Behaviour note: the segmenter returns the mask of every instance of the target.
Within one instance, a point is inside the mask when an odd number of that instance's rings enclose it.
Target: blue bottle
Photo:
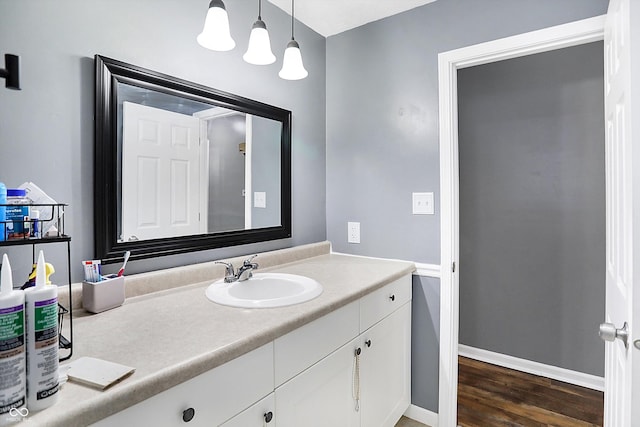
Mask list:
[[[6,206],[4,206],[7,202],[7,189],[4,183],[0,182],[0,241],[4,241],[6,238],[6,225],[4,221],[6,221]]]

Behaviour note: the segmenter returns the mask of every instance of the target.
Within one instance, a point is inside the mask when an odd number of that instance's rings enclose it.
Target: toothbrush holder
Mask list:
[[[94,313],[98,313],[121,306],[125,299],[124,276],[112,278],[103,280],[99,282],[82,282],[82,300],[83,308],[88,311]]]

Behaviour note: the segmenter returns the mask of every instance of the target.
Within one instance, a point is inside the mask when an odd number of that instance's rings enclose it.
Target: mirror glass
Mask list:
[[[285,110],[100,56],[96,56],[96,255],[105,262],[116,261],[126,249],[131,251],[133,259],[290,237],[290,112]]]

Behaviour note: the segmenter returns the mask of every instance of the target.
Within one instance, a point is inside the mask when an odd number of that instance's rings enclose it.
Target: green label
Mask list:
[[[42,331],[48,329],[57,327],[57,323],[58,307],[56,303],[39,307],[35,307],[35,331]]]
[[[24,341],[24,310],[22,305],[11,307],[0,310],[0,352],[12,350],[23,345]]]

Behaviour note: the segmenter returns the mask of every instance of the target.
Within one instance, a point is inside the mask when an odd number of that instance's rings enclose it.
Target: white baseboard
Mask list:
[[[438,427],[438,414],[428,410],[412,404],[408,408],[404,415],[406,417],[431,427]]]
[[[549,378],[568,383],[600,391],[604,391],[604,378],[567,369],[544,364],[515,357],[459,344],[458,349],[459,355],[484,362],[532,374]]]

